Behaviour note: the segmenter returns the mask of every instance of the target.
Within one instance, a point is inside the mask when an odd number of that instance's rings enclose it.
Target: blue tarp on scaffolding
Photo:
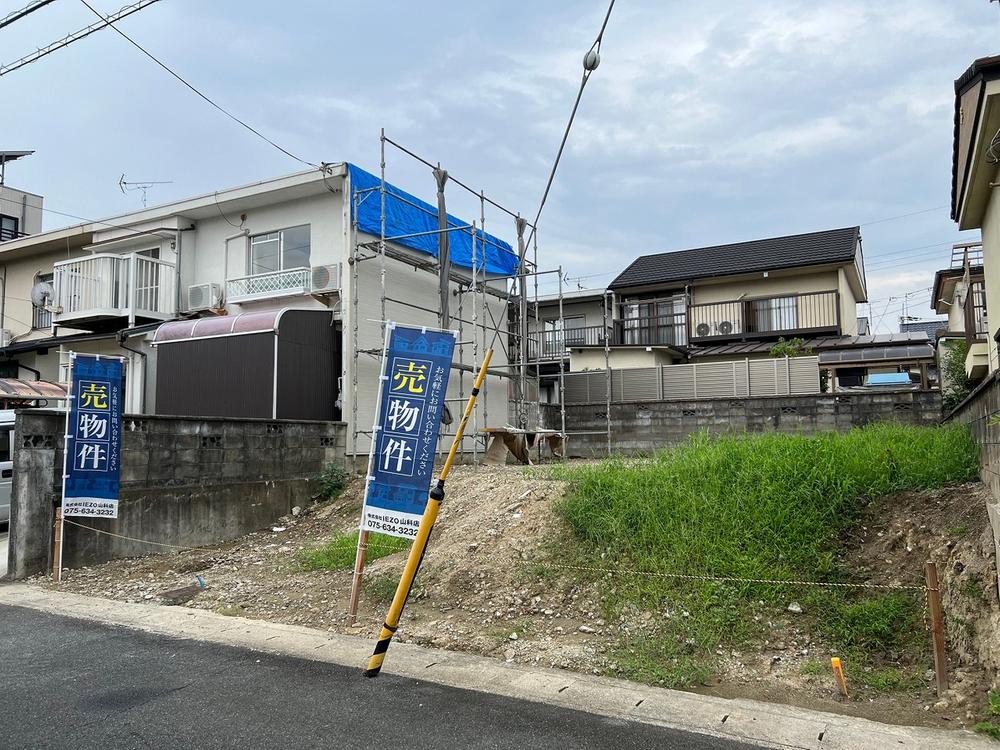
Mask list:
[[[435,232],[438,228],[437,208],[426,202],[386,182],[385,209],[385,234],[387,238],[423,232]],[[358,204],[352,199],[352,210],[357,211],[358,231],[379,237],[381,229],[381,214],[379,188],[382,181],[376,176],[348,162],[348,170],[353,192],[368,191],[357,196]],[[496,237],[476,229],[476,265],[481,272],[483,268],[483,250],[485,246],[485,269],[487,273],[508,276],[515,275],[518,263],[517,255],[509,244]],[[449,232],[450,261],[453,265],[472,269],[472,233],[468,229]],[[436,257],[438,253],[438,233],[392,240],[396,244]],[[454,227],[462,227],[470,224],[448,214],[448,225]]]

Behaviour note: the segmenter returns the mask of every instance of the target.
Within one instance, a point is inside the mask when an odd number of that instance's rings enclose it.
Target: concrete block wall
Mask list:
[[[891,420],[911,424],[935,425],[941,418],[940,392],[901,391],[882,393],[825,394],[801,396],[759,397],[740,399],[704,399],[688,401],[628,402],[611,403],[612,451],[626,454],[647,453],[685,440],[690,434],[704,431],[713,434],[773,431],[794,433],[801,432],[840,431],[874,422]],[[570,435],[568,452],[571,457],[599,457],[607,454],[607,407],[604,402],[566,406],[566,431],[594,434]],[[559,429],[561,422],[559,405],[543,405],[543,422],[548,429]]]
[[[346,428],[344,423],[183,418],[154,416],[126,416],[123,426],[121,493],[118,519],[72,518],[89,526],[132,538],[184,546],[209,546],[266,526],[295,507],[309,502],[314,492],[313,480],[330,461],[343,461],[346,448]],[[8,568],[10,578],[22,578],[50,568],[54,508],[60,499],[65,415],[54,411],[26,410],[17,414],[14,441],[14,464]],[[64,564],[74,568],[117,558],[166,551],[158,547],[97,533],[66,524],[64,542]]]

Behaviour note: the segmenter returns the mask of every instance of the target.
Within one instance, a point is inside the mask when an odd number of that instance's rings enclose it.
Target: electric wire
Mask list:
[[[0,29],[1,29],[54,2],[54,0],[36,0],[23,8],[12,12],[0,20]]]
[[[144,55],[200,98],[235,122],[289,157],[301,163],[314,168],[321,168],[318,164],[303,159],[289,151],[231,112],[220,105],[144,48],[131,37],[116,26],[111,21],[107,21],[109,26]],[[85,0],[80,0],[84,5],[100,18],[107,20],[104,16]]]
[[[120,20],[151,5],[160,0],[140,0],[134,4],[123,8],[106,18],[101,15],[102,21],[91,25],[72,33],[61,39],[24,56],[14,62],[4,65],[0,65],[0,77],[12,72],[38,60],[56,51],[87,37],[96,32],[112,25],[113,22]]]
[[[553,164],[548,176],[545,188],[528,237],[519,250],[518,269],[523,268],[527,248],[531,246],[534,235],[553,183],[587,83],[599,63],[599,55],[603,38],[616,0],[611,0],[597,36],[584,58],[584,70],[579,88]],[[499,317],[499,321],[506,321],[515,285],[510,284]],[[498,322],[489,348],[493,349],[500,334],[500,327]],[[596,56],[596,62],[591,62],[592,53]]]

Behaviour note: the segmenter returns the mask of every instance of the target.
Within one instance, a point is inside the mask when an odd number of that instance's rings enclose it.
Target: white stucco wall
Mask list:
[[[40,233],[42,229],[42,217],[43,197],[5,185],[0,187],[0,214],[18,219],[19,225],[19,232],[30,235]]]
[[[1000,311],[1000,189],[991,190],[981,229],[983,246],[986,301],[988,316],[994,320],[997,316],[989,311]],[[998,360],[997,345],[991,334],[997,329],[996,323],[991,323],[992,329],[987,337],[989,357],[989,372],[996,370],[1000,365]]]

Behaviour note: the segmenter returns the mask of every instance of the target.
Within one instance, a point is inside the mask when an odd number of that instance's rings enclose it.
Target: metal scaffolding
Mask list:
[[[384,337],[386,322],[401,315],[402,310],[417,311],[437,316],[441,328],[453,328],[458,335],[456,364],[458,398],[448,399],[450,403],[464,403],[467,394],[465,374],[477,372],[487,348],[496,340],[504,354],[505,362],[492,365],[481,392],[481,421],[478,407],[472,414],[471,448],[462,444],[463,460],[471,449],[472,462],[478,465],[486,437],[482,430],[489,426],[489,395],[492,389],[503,388],[508,394],[508,412],[502,421],[522,430],[539,429],[538,365],[542,362],[542,348],[537,346],[537,358],[531,357],[532,333],[529,326],[528,278],[534,279],[534,334],[540,336],[538,305],[538,276],[550,273],[559,273],[559,324],[562,328],[562,270],[538,271],[538,241],[536,228],[520,215],[488,197],[483,190],[474,190],[445,170],[385,135],[384,128],[380,134],[379,185],[363,189],[351,186],[352,219],[349,263],[351,267],[351,351],[350,355],[351,455],[357,463],[359,437],[374,438],[374,430],[359,429],[359,363],[364,356],[376,358],[382,355],[382,347],[364,347],[361,334],[360,287],[364,264],[375,259],[378,265],[378,322]],[[431,170],[438,199],[436,230],[386,236],[387,146]],[[491,277],[487,270],[487,209],[500,211],[513,220],[521,262],[514,277]],[[438,275],[438,303],[432,307],[409,298],[406,289],[389,289],[387,260],[403,263],[417,271]],[[445,203],[446,187],[452,182],[479,202],[479,219],[459,226],[449,225]],[[448,238],[454,233],[468,233],[471,239],[472,269],[457,269],[450,263]],[[358,214],[362,203],[379,200],[379,236],[369,240],[359,236]],[[417,236],[437,236],[439,257],[423,259],[397,245],[393,241]],[[565,407],[562,403],[563,359],[559,363],[561,417],[560,430],[565,442]],[[531,228],[532,260],[526,260],[524,231]],[[415,204],[393,190],[391,198],[426,211],[426,207]],[[464,357],[471,350],[472,363],[466,363]],[[455,306],[448,304],[451,296],[458,297]],[[444,438],[454,434],[446,429],[440,434]],[[534,366],[534,389],[530,369]]]

